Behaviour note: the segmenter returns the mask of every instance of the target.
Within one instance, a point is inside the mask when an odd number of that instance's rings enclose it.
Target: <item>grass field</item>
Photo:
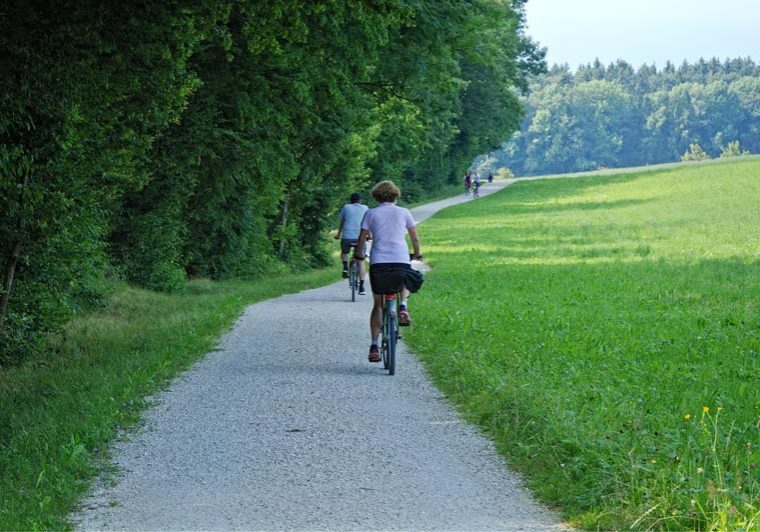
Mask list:
[[[22,367],[0,369],[2,404],[0,411],[0,530],[60,530],[68,527],[65,519],[107,455],[108,444],[116,437],[120,428],[134,424],[148,403],[145,398],[165,386],[171,378],[213,349],[219,336],[230,327],[248,304],[284,294],[327,284],[336,279],[336,268],[246,282],[224,282],[192,281],[184,293],[167,295],[126,287],[120,288],[104,310],[72,321],[62,336],[56,339],[47,355],[28,361]]]
[[[423,290],[411,300],[416,320],[413,334],[407,336],[444,392],[491,435],[508,460],[526,475],[533,490],[542,499],[559,507],[572,524],[584,528],[727,529],[760,528],[760,158],[708,164],[693,164],[610,175],[518,182],[496,195],[445,210],[420,228],[425,256],[432,267]]]

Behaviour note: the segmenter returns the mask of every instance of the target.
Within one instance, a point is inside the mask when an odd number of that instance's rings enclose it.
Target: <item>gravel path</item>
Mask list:
[[[353,304],[345,281],[252,305],[220,343],[219,348],[175,381],[146,414],[144,427],[114,448],[114,461],[120,471],[115,485],[102,479],[71,521],[80,530],[526,530],[564,529],[557,516],[533,501],[517,477],[507,470],[488,440],[459,418],[428,380],[416,359],[400,344],[397,374],[390,378],[380,364],[367,363],[369,296],[359,296]],[[433,213],[427,205],[414,213],[418,221]]]

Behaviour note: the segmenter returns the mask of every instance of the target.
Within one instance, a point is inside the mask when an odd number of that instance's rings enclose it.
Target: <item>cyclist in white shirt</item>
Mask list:
[[[401,300],[399,310],[399,325],[408,326],[411,322],[408,310],[408,299],[410,291],[416,291],[422,283],[421,275],[411,268],[410,256],[405,236],[409,235],[413,248],[412,258],[421,258],[420,242],[412,215],[408,209],[396,206],[395,202],[400,195],[400,191],[392,181],[382,181],[374,186],[371,193],[374,199],[381,203],[378,207],[368,210],[363,219],[356,252],[356,258],[364,259],[364,245],[371,234],[373,244],[370,256],[370,279],[374,303],[370,318],[371,344],[369,352],[369,362],[380,362],[379,340],[382,328],[382,314],[383,294],[393,293],[401,289]]]

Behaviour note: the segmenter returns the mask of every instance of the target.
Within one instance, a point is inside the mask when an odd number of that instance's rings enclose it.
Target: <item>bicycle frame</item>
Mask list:
[[[351,301],[354,302],[356,297],[356,292],[357,292],[359,283],[360,261],[352,258],[349,263],[349,278],[348,276],[349,287],[351,291]]]
[[[351,292],[351,301],[355,303],[356,293],[359,287],[361,260],[354,258],[356,249],[356,245],[351,245],[349,251],[350,260],[349,261],[349,272],[348,281]]]

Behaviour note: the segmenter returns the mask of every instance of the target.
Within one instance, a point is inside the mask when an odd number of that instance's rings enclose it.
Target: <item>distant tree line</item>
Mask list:
[[[409,200],[453,180],[476,154],[495,148],[518,126],[522,111],[517,93],[526,88],[528,76],[543,69],[543,53],[523,34],[523,0],[247,0],[123,0],[9,0],[0,7],[0,365],[20,358],[78,310],[97,303],[118,278],[160,291],[180,289],[188,277],[252,277],[266,271],[327,264],[323,235],[347,194],[386,177],[398,181]]]
[[[668,62],[662,70],[645,65],[636,70],[623,60],[606,66],[598,61],[581,67],[573,74],[567,66],[553,66],[549,72],[537,77],[531,82],[529,96],[523,98],[527,111],[519,131],[498,151],[492,155],[498,165],[508,166],[517,176],[592,170],[601,167],[622,167],[698,158],[734,155],[746,152],[760,153],[760,67],[748,58],[721,61],[716,59],[691,64],[684,62],[679,68]]]

